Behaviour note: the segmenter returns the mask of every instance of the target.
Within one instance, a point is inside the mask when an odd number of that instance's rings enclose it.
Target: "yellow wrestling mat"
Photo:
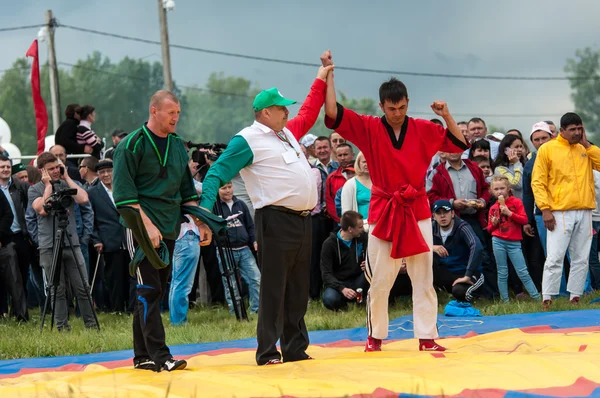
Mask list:
[[[254,350],[225,350],[200,354],[189,358],[187,369],[170,373],[133,370],[128,361],[113,369],[98,365],[86,365],[79,371],[58,370],[3,376],[0,380],[0,397],[230,397],[338,397],[358,395],[377,396],[397,396],[401,393],[431,396],[468,396],[503,397],[510,391],[526,391],[547,396],[591,396],[600,381],[600,329],[593,327],[587,328],[554,330],[543,328],[511,329],[487,334],[444,339],[439,341],[450,350],[444,353],[427,353],[417,351],[417,341],[413,339],[385,343],[382,352],[363,353],[364,343],[343,341],[323,346],[310,346],[308,352],[315,360],[259,367],[254,363]]]

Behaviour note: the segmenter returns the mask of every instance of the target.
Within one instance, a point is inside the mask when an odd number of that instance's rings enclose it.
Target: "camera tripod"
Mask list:
[[[238,321],[244,320],[249,321],[244,300],[242,296],[241,282],[239,268],[235,260],[228,235],[225,230],[223,234],[216,237],[215,241],[222,266],[222,276],[224,276],[227,282],[228,288],[233,305],[235,314]],[[214,208],[215,210],[215,214],[224,218],[218,198]]]
[[[52,260],[48,282],[46,286],[46,297],[44,306],[41,317],[41,322],[40,331],[43,331],[45,320],[50,298],[52,297],[52,304],[51,325],[50,329],[52,330],[54,323],[56,304],[56,293],[57,289],[60,284],[60,278],[62,271],[62,259],[64,238],[66,237],[76,265],[82,285],[85,286],[85,279],[79,262],[72,244],[71,238],[67,231],[68,221],[68,215],[66,210],[56,210],[54,216],[54,220],[58,222],[58,227],[55,234],[52,256]],[[97,330],[100,330],[99,322],[94,308],[92,298],[89,289],[85,289],[86,291],[87,299],[95,321]]]

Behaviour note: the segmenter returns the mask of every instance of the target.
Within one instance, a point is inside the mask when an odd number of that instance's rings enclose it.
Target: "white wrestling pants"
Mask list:
[[[592,219],[591,210],[571,210],[567,211],[552,211],[557,224],[553,231],[547,231],[547,256],[543,271],[542,294],[546,299],[559,294],[560,283],[563,272],[563,264],[565,255],[568,248],[571,263],[567,286],[567,290],[574,296],[579,296],[583,294],[589,266],[589,258],[592,239]]]
[[[365,272],[366,278],[370,283],[366,304],[368,336],[382,340],[387,338],[389,322],[388,306],[389,294],[399,272],[402,262],[401,258],[396,260],[390,257],[392,243],[378,238],[369,233],[368,249]],[[433,253],[429,252],[405,258],[407,270],[412,285],[414,336],[421,339],[432,339],[438,337],[436,324],[437,320],[438,306],[437,296],[433,284]],[[431,219],[418,221],[418,225],[425,241],[431,249],[433,245],[432,228]],[[373,231],[375,224],[371,224],[369,230]]]

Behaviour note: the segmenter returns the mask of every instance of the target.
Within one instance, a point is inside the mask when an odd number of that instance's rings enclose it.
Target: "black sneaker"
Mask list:
[[[148,358],[143,358],[145,359],[139,359],[134,361],[134,369],[148,370],[152,370],[152,371],[156,370],[156,363],[152,360]]]
[[[162,365],[162,369],[170,372],[171,371],[186,369],[184,368],[187,366],[187,362],[184,360],[176,360],[172,358],[168,360]]]

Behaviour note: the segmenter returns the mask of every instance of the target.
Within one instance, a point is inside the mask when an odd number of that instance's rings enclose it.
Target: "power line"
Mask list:
[[[450,74],[387,70],[346,66],[336,66],[336,69],[351,71],[391,75],[402,75],[422,77],[447,78],[482,80],[503,80],[526,81],[557,81],[580,80],[595,80],[600,79],[600,76],[567,77],[565,76],[532,76],[506,76],[484,75],[472,75]],[[319,63],[312,63],[249,55],[208,49],[175,44],[170,44],[170,47],[186,50],[245,59],[307,67],[320,67]],[[78,27],[70,25],[60,24],[59,27],[109,37],[149,44],[160,45],[159,41],[145,39],[85,28]]]
[[[473,115],[477,115],[479,117],[498,117],[531,118],[554,117],[561,112],[556,113],[540,114],[527,113],[529,114],[488,114],[472,113],[468,114],[462,113],[453,113],[453,116],[458,117],[473,117]],[[123,74],[80,65],[63,62],[59,62],[58,64],[74,68],[84,69],[93,72],[107,74],[119,77],[146,82],[149,80],[148,79],[137,76]],[[184,85],[177,85],[177,87],[192,90],[194,90],[216,95],[238,97],[250,99],[254,99],[254,97],[245,94],[237,93],[225,92],[192,86]],[[431,111],[410,111],[411,115],[422,115],[431,116],[435,114]],[[302,102],[297,102],[298,106],[302,104]]]
[[[86,70],[98,73],[108,74],[114,76],[135,80],[146,82],[148,82],[148,79],[137,76],[123,74],[99,69],[80,65],[63,62],[58,62],[58,64],[70,67],[75,68]],[[243,94],[237,93],[232,93],[213,90],[192,86],[181,85],[177,85],[178,87],[188,89],[204,92],[217,95],[229,96],[242,97],[246,98],[253,99],[254,97]]]
[[[41,24],[36,24],[38,25],[19,26],[16,27],[0,28],[0,32],[6,32],[20,30],[30,29],[42,27],[47,25]]]

